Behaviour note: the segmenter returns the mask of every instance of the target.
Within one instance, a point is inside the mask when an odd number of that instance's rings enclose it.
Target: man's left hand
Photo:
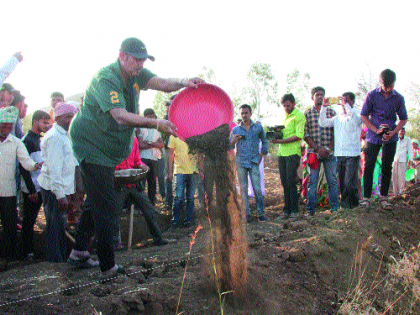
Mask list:
[[[393,131],[395,130],[391,131],[387,132],[389,133],[384,133],[382,136],[382,141],[385,142],[387,142],[397,133]]]
[[[196,85],[200,83],[204,83],[206,82],[202,79],[198,77],[193,77],[195,78],[185,78],[181,79],[180,83],[185,87],[191,87],[195,88],[199,87]]]

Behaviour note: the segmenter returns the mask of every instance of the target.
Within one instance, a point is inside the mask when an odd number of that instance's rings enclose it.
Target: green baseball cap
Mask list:
[[[124,40],[121,45],[120,51],[128,54],[134,57],[139,58],[147,58],[153,61],[155,61],[155,57],[148,55],[146,47],[144,43],[140,40],[136,38],[132,37],[131,37]]]

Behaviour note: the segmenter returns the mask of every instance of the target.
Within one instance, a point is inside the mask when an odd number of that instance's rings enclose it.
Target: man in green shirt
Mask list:
[[[116,62],[100,70],[93,78],[86,91],[83,106],[75,117],[70,128],[70,135],[74,153],[81,167],[83,180],[87,196],[78,227],[75,246],[67,262],[78,267],[94,267],[99,264],[91,258],[87,249],[92,232],[96,234],[99,263],[104,278],[110,276],[121,270],[121,266],[115,264],[112,238],[118,215],[114,182],[114,171],[116,166],[128,157],[133,141],[135,127],[155,128],[164,133],[173,135],[176,128],[172,123],[166,120],[149,119],[138,115],[138,104],[140,90],[152,89],[167,92],[173,92],[185,87],[196,87],[196,83],[205,82],[199,78],[169,79],[162,79],[143,67],[147,59],[154,61],[154,57],[149,55],[143,42],[136,38],[127,38],[122,42],[118,58]]]
[[[278,160],[279,171],[282,184],[284,191],[284,198],[285,202],[283,219],[296,219],[298,211],[298,193],[296,183],[297,171],[300,163],[301,153],[300,143],[304,135],[304,130],[306,119],[304,115],[299,110],[295,108],[295,99],[293,94],[285,94],[281,99],[281,103],[285,109],[286,115],[284,122],[283,138],[271,140],[274,143],[279,143]]]

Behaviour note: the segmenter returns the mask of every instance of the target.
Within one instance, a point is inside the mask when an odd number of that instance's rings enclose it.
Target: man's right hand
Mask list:
[[[162,120],[158,120],[157,130],[166,134],[175,136],[175,130],[179,129],[171,122],[167,120],[161,119]]]
[[[168,181],[172,183],[173,179],[173,174],[170,174],[169,172],[167,179]]]
[[[69,203],[67,197],[62,197],[64,198],[61,198],[57,200],[58,204],[58,209],[63,212],[67,212]]]
[[[232,140],[231,143],[234,144],[238,143],[239,141],[243,139],[243,136],[242,135],[238,135],[236,134],[232,136]]]
[[[327,159],[329,156],[330,152],[324,147],[320,147],[317,152],[318,153],[321,160],[323,159]]]

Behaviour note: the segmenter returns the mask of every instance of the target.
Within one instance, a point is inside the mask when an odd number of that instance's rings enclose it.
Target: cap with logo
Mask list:
[[[153,61],[155,61],[155,57],[152,56],[147,53],[147,50],[145,44],[140,40],[134,37],[132,37],[125,39],[122,43],[120,49],[120,51],[130,55],[134,57],[144,59],[142,58],[147,58]]]

